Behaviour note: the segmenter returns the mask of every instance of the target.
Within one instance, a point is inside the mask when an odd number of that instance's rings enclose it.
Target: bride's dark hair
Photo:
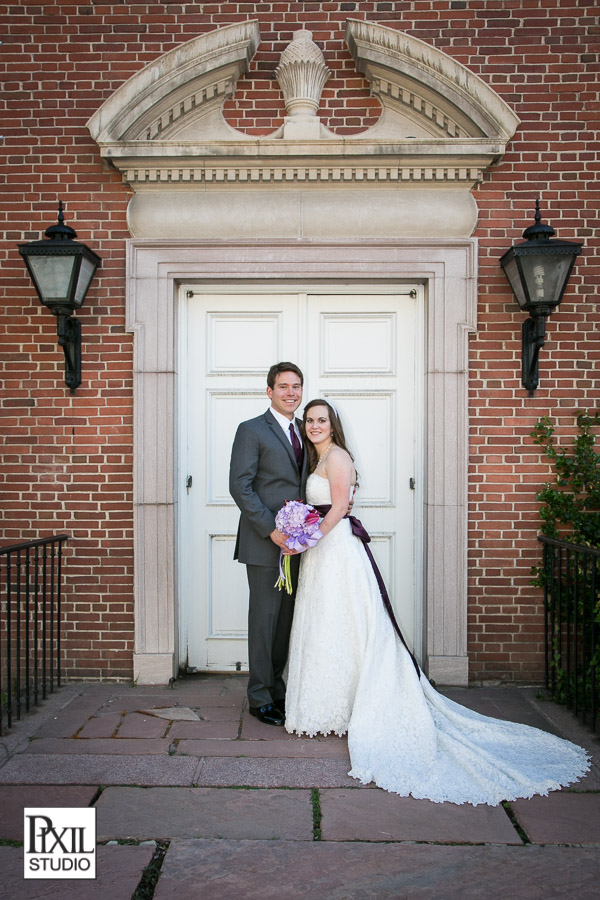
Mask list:
[[[309,466],[309,474],[315,470],[318,463],[318,457],[317,452],[306,432],[306,419],[308,411],[312,408],[318,406],[322,406],[327,408],[332,431],[332,439],[335,444],[347,452],[354,463],[354,456],[346,445],[346,441],[343,429],[339,415],[332,405],[325,400],[318,398],[308,402],[304,408],[301,430],[304,444],[308,452]]]

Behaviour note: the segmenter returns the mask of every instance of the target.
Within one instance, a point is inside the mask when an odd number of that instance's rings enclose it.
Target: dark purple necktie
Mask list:
[[[289,426],[292,445],[299,470],[303,469],[302,468],[303,458],[303,449],[295,430],[293,422]]]

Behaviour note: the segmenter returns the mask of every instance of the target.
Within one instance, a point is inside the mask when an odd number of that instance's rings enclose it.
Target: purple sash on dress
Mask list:
[[[371,540],[370,536],[360,521],[354,516],[347,514],[344,518],[349,520],[351,527],[352,533],[362,541],[364,548],[369,559],[376,578],[384,606],[395,630],[403,645],[409,654],[420,679],[420,669],[416,659],[409,649],[403,636],[394,614],[392,606],[382,577],[368,544]],[[323,517],[330,511],[332,505],[314,505],[315,510]]]

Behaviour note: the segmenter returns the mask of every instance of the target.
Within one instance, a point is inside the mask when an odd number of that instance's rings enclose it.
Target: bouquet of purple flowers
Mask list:
[[[323,536],[319,528],[320,517],[314,507],[299,501],[286,501],[284,507],[277,513],[275,521],[277,529],[287,536],[286,545],[291,549],[302,552],[308,548],[314,547]],[[279,571],[279,578],[275,586],[281,590],[284,586],[288,594],[292,594],[292,589],[290,565],[290,556],[282,553],[280,554]]]

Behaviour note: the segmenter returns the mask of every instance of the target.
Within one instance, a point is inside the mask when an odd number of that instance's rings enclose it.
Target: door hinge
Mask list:
[[[192,486],[193,480],[191,475],[188,475],[186,481],[186,490],[188,494]]]
[[[409,480],[409,486],[410,490],[415,490],[415,481],[414,477],[411,477]]]

